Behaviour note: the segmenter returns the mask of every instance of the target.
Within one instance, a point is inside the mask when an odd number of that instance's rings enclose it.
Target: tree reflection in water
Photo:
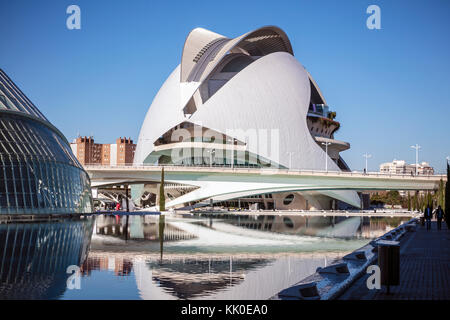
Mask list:
[[[163,255],[163,245],[164,239],[165,221],[165,217],[164,215],[160,215],[159,218],[159,233],[160,251],[160,259],[162,263]]]

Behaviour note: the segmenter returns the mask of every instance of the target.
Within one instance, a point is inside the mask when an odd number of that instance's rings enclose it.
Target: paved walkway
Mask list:
[[[442,230],[437,231],[437,221],[432,221],[431,230],[427,231],[425,226],[418,225],[416,232],[409,232],[400,242],[400,286],[391,286],[390,295],[386,295],[386,289],[383,285],[381,290],[371,290],[367,289],[366,282],[368,275],[364,276],[356,282],[338,299],[343,300],[450,300],[450,233],[444,221],[442,224]]]

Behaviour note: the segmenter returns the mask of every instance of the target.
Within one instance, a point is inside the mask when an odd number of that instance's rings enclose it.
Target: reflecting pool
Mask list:
[[[94,219],[64,219],[53,221],[4,223],[0,224],[0,299],[51,299],[61,296],[67,288],[67,279],[69,275],[66,271],[69,266],[80,266],[85,262],[88,254]]]
[[[336,259],[360,247],[404,222],[410,218],[328,217],[289,215],[227,215],[191,216],[126,215],[120,216],[105,215],[80,219],[37,222],[10,222],[0,224],[0,299],[16,298],[23,299],[267,299],[279,291],[314,273],[316,269],[330,264]],[[76,270],[67,271],[69,266],[78,266]]]

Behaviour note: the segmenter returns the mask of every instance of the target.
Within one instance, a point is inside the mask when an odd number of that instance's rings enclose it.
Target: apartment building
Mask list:
[[[72,151],[82,165],[90,165],[94,164],[109,165],[130,165],[133,163],[136,146],[130,138],[121,137],[117,139],[115,144],[103,144],[95,143],[93,137],[85,137],[77,137],[71,144]]]
[[[416,170],[416,164],[408,164],[403,160],[398,160],[394,159],[392,162],[382,163],[380,166],[380,173],[399,174],[415,174]],[[428,162],[420,162],[417,167],[417,171],[418,175],[434,175],[434,168],[430,166]]]

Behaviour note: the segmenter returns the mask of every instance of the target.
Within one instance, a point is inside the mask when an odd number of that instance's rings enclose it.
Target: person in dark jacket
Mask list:
[[[424,218],[425,218],[427,230],[429,230],[431,229],[431,225],[432,211],[431,207],[428,205],[425,210],[424,214]]]
[[[440,204],[437,209],[435,211],[435,216],[437,220],[437,229],[440,230],[441,230],[443,215],[444,217],[444,212],[441,207]]]

